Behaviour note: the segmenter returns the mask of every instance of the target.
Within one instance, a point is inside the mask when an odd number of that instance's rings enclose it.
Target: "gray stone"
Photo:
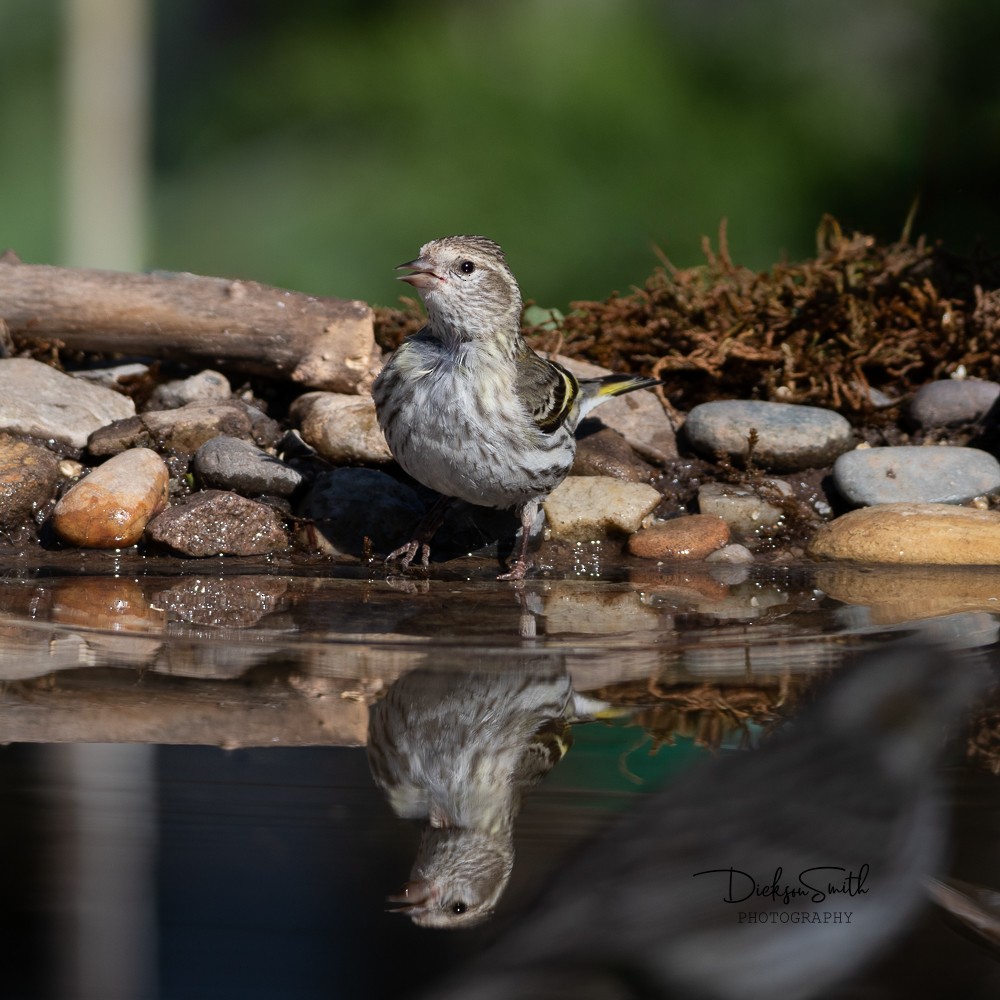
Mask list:
[[[128,385],[147,376],[150,370],[147,364],[135,362],[105,367],[78,370],[72,372],[72,377],[109,388]]]
[[[309,546],[334,555],[363,556],[365,536],[370,539],[374,553],[385,555],[410,539],[425,509],[414,489],[379,471],[357,468],[334,469],[319,477],[303,501],[298,512],[300,516],[312,522],[305,530],[304,540]]]
[[[226,376],[209,368],[187,378],[163,383],[155,388],[144,409],[149,410],[161,410],[174,409],[193,403],[209,403],[227,401],[232,395],[231,386]]]
[[[195,474],[204,487],[228,490],[250,497],[265,495],[290,497],[302,483],[302,474],[245,439],[221,435],[206,442],[194,456],[193,467]]]
[[[50,501],[60,479],[59,459],[44,448],[0,434],[0,531],[11,532],[34,523],[35,514]]]
[[[43,439],[53,439],[81,449],[86,446],[88,437],[93,431],[113,421],[135,415],[135,408],[131,399],[117,392],[64,374],[49,366],[30,359],[0,359],[0,430],[7,430]]]
[[[272,507],[229,492],[211,490],[195,494],[186,502],[170,508],[152,520],[145,531],[149,539],[166,546],[183,555],[198,557],[221,555],[262,555],[286,549],[289,541],[280,517]]]
[[[864,506],[901,502],[920,503],[959,503],[1000,490],[1000,463],[988,453],[972,448],[941,446],[905,446],[857,449],[840,456],[834,465],[833,474],[835,484],[844,497],[855,505]]]
[[[927,383],[917,390],[909,406],[909,416],[915,423],[924,428],[945,427],[974,422],[983,418],[1000,397],[1000,382],[969,380],[943,380]]]
[[[753,462],[760,467],[777,471],[793,471],[827,465],[855,444],[851,426],[845,418],[832,411],[817,407],[760,401],[720,401],[701,404],[691,410],[684,425],[684,431],[693,448],[708,458],[721,453],[733,458],[747,459],[749,432],[756,430],[757,442],[753,452]]]

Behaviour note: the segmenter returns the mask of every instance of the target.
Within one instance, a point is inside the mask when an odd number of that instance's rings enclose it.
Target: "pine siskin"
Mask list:
[[[926,902],[924,879],[940,871],[946,828],[936,768],[945,732],[968,710],[989,679],[988,672],[908,644],[874,654],[836,680],[822,697],[758,749],[708,761],[674,785],[654,795],[563,870],[529,915],[463,974],[428,995],[462,1000],[698,997],[702,1000],[800,1000],[820,994],[858,969],[904,930]]]
[[[398,816],[425,823],[410,879],[402,894],[389,898],[418,925],[442,928],[470,927],[488,918],[509,881],[513,863],[513,825],[523,797],[562,757],[572,741],[569,723],[581,708],[589,715],[599,703],[576,696],[564,666],[546,657],[516,656],[478,670],[421,668],[402,676],[370,710],[368,757],[373,776]]]
[[[568,475],[575,455],[575,431],[583,417],[597,405],[617,395],[659,384],[654,378],[620,375],[580,380],[562,366],[539,356],[527,346],[520,332],[521,292],[499,245],[481,236],[450,236],[424,244],[417,258],[400,266],[413,272],[400,278],[417,288],[427,308],[428,324],[400,346],[378,376],[372,390],[380,424],[393,457],[410,476],[447,498],[459,498],[473,504],[504,509],[513,507],[521,520],[522,534],[518,556],[502,579],[522,579],[526,572],[528,539],[540,502]],[[429,543],[440,522],[444,507],[436,504],[411,541],[388,556],[408,566],[419,550],[425,568],[429,558]]]

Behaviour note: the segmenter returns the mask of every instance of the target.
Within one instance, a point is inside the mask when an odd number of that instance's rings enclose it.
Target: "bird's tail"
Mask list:
[[[662,384],[662,380],[644,376],[612,374],[607,376],[579,380],[581,395],[581,417],[600,404],[614,397],[640,389],[650,388]]]

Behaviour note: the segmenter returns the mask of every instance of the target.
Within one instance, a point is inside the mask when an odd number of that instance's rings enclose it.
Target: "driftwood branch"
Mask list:
[[[22,264],[11,253],[0,257],[0,327],[5,323],[16,343],[27,344],[57,341],[73,349],[160,358],[197,360],[255,374],[284,377],[309,387],[344,392],[367,390],[381,359],[374,340],[372,310],[363,302],[311,296],[251,282],[168,272],[137,274]]]

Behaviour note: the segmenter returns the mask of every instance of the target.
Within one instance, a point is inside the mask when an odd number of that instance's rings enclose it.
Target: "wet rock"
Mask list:
[[[272,507],[229,492],[210,490],[194,494],[186,503],[172,507],[154,519],[147,528],[147,536],[150,540],[167,546],[180,554],[197,557],[224,555],[246,556],[267,554],[287,548],[288,539],[280,517]]]
[[[664,560],[700,560],[722,547],[729,541],[729,528],[721,518],[704,514],[693,514],[672,519],[648,528],[640,529],[628,539],[628,551],[633,555],[644,558]]]
[[[93,431],[113,421],[135,415],[133,401],[119,393],[64,374],[47,365],[30,359],[10,358],[0,360],[0,430],[7,430],[43,439],[52,439],[82,449]]]
[[[959,503],[1000,490],[1000,463],[988,453],[972,448],[941,446],[901,446],[857,449],[840,456],[833,466],[833,478],[838,490],[854,505],[872,505],[901,502],[926,503]]]
[[[569,476],[553,491],[543,504],[551,537],[567,541],[585,541],[612,535],[631,535],[638,529],[642,521],[660,502],[662,496],[653,488],[645,484],[623,482],[607,477],[589,477]]]
[[[215,437],[223,435],[250,440],[255,438],[249,407],[234,401],[229,403],[209,404],[192,403],[176,409],[146,412],[141,417],[142,422],[162,450],[180,455],[192,455],[205,443]]]
[[[226,376],[209,368],[187,378],[163,383],[155,388],[144,408],[148,411],[176,409],[192,403],[210,404],[230,399],[232,392],[231,386]]]
[[[332,555],[363,556],[365,536],[371,540],[374,553],[384,555],[408,541],[424,512],[424,506],[413,489],[380,471],[356,468],[341,468],[325,473],[318,478],[304,499],[299,509],[300,516],[313,522],[304,532],[304,540],[309,547],[318,549]]]
[[[60,479],[59,459],[47,449],[0,434],[0,531],[11,532],[33,522],[36,512],[50,500]]]
[[[163,631],[166,623],[166,616],[160,607],[152,605],[139,581],[112,577],[92,576],[59,580],[54,587],[50,614],[53,621],[65,625],[118,633],[132,632],[155,636]]]
[[[53,511],[52,526],[61,539],[78,546],[94,548],[119,548],[131,546],[138,541],[151,518],[167,505],[169,473],[165,464],[156,453],[148,449],[132,449],[110,459],[72,487],[61,499]]]
[[[621,434],[608,427],[579,439],[571,474],[581,476],[607,476],[630,482],[648,482],[657,474],[657,470],[639,457]]]
[[[981,420],[1000,397],[1000,383],[968,379],[954,380],[950,379],[927,383],[917,390],[909,405],[909,416],[913,422],[925,429],[954,426]]]
[[[725,521],[732,531],[744,537],[752,536],[759,528],[772,526],[778,523],[784,515],[780,504],[771,501],[790,495],[793,491],[789,484],[779,480],[767,480],[760,491],[748,487],[716,482],[703,484],[698,490],[698,505],[701,513],[718,517]]]
[[[193,468],[196,476],[204,487],[232,491],[248,497],[267,495],[289,497],[302,483],[301,473],[244,439],[221,435],[206,442],[195,454]]]
[[[737,543],[730,543],[706,556],[707,562],[740,566],[752,563],[754,559],[753,553],[744,545]]]
[[[748,437],[752,429],[758,434],[753,454],[753,461],[758,466],[777,471],[793,471],[826,465],[854,445],[853,433],[847,420],[835,412],[818,407],[759,401],[721,401],[701,404],[691,410],[684,425],[684,432],[693,448],[709,458],[721,452],[735,459],[746,459],[748,452]]]
[[[291,418],[300,422],[302,437],[326,459],[335,464],[368,463],[388,463],[392,457],[378,423],[374,403],[370,396],[357,396],[325,392],[312,392],[299,397],[291,408]]]
[[[115,421],[91,433],[86,444],[88,453],[95,458],[106,458],[134,448],[152,448],[155,442],[152,435],[141,418],[136,416]]]
[[[809,545],[808,554],[816,558],[878,563],[953,565],[1000,565],[1000,513],[942,504],[892,503],[852,511],[819,528]]]
[[[678,457],[676,438],[673,426],[655,394],[649,390],[638,390],[603,403],[591,413],[591,418],[620,433],[639,454],[650,460],[661,464]],[[591,378],[610,374],[609,370],[580,360],[557,356],[556,360],[579,378]]]

